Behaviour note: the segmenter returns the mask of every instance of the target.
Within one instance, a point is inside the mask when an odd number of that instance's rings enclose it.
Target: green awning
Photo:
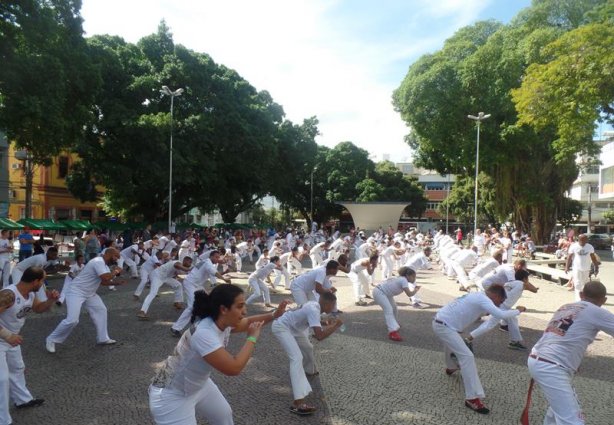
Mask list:
[[[11,230],[19,230],[23,228],[23,225],[16,222],[10,219],[6,218],[1,218],[0,216],[0,229]]]
[[[35,230],[66,230],[67,228],[59,222],[55,222],[50,219],[34,219],[31,218],[27,219],[22,219],[17,222],[23,226],[27,226]]]
[[[73,230],[81,230],[86,231],[91,229],[96,228],[96,226],[91,224],[89,221],[85,220],[64,220],[59,222],[60,223],[66,227],[66,229]]]

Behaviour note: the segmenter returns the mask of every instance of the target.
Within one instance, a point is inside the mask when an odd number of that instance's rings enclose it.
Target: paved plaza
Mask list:
[[[311,382],[315,392],[311,399],[320,409],[313,417],[297,417],[289,412],[291,397],[287,358],[267,326],[259,339],[254,356],[242,374],[233,378],[214,373],[213,378],[233,407],[235,424],[334,424],[338,425],[431,424],[517,424],[524,405],[529,379],[526,363],[527,353],[507,349],[507,334],[496,330],[474,343],[479,373],[486,392],[486,405],[492,410],[490,415],[479,415],[464,407],[461,375],[445,376],[441,346],[430,328],[433,315],[438,308],[460,294],[455,283],[443,277],[439,271],[419,271],[418,283],[424,286],[420,296],[431,308],[419,310],[409,307],[405,296],[397,296],[403,342],[397,343],[388,340],[382,312],[379,306],[355,307],[352,299],[350,282],[342,272],[334,279],[347,329],[321,342],[314,342],[320,376]],[[34,396],[47,399],[42,407],[12,412],[14,425],[61,424],[96,425],[153,424],[148,407],[147,388],[156,366],[171,353],[177,341],[168,330],[179,314],[172,308],[172,292],[163,292],[152,304],[149,322],[138,321],[136,317],[140,304],[131,299],[137,281],[132,281],[114,293],[102,287],[99,291],[109,310],[109,335],[119,341],[116,346],[100,347],[95,345],[95,332],[87,313],[83,312],[80,323],[65,344],[58,344],[56,354],[45,352],[44,339],[64,316],[65,308],[54,307],[52,311],[42,315],[30,314],[22,333],[24,337],[23,349],[28,385]],[[574,383],[589,424],[611,425],[614,421],[614,341],[608,335],[601,335],[591,346]],[[548,281],[531,278],[540,289],[538,294],[524,292],[521,302],[529,311],[519,317],[522,331],[528,347],[536,342],[553,312],[562,304],[573,301],[573,292]],[[601,279],[609,289],[608,310],[614,311],[614,264],[609,253],[602,253]],[[540,391],[535,391],[531,414],[532,423],[541,423],[546,408]],[[237,352],[244,340],[244,334],[231,337],[230,352]],[[247,274],[232,281],[245,287]],[[273,294],[273,301],[278,302],[289,294]],[[250,306],[249,314],[262,312],[259,306]],[[52,281],[50,286],[59,287],[61,281]]]

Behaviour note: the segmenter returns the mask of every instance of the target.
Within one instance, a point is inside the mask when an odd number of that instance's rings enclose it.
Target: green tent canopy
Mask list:
[[[66,229],[71,230],[85,231],[98,227],[85,220],[65,220],[58,222],[60,223],[66,227]]]
[[[23,225],[12,220],[7,218],[1,218],[0,216],[0,229],[11,230],[19,230],[23,228],[24,227]]]
[[[68,230],[65,226],[59,222],[55,222],[50,219],[35,219],[31,218],[25,219],[25,218],[18,221],[19,224],[30,227],[31,229],[38,230]]]

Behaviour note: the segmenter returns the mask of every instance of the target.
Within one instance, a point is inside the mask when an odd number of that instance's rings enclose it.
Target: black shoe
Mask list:
[[[32,407],[37,407],[43,404],[46,401],[43,399],[32,399],[26,403],[22,404],[19,405],[15,404],[15,409],[20,409]]]
[[[179,338],[183,335],[182,334],[181,332],[176,330],[172,328],[171,329],[170,331],[173,336]]]

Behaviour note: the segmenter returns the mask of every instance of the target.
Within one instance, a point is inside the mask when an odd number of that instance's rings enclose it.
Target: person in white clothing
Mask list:
[[[186,256],[182,262],[171,260],[159,267],[154,269],[150,275],[151,285],[149,293],[145,299],[141,308],[137,316],[140,320],[149,320],[147,313],[150,306],[157,294],[161,286],[165,284],[171,287],[174,292],[174,305],[176,309],[184,309],[183,300],[183,289],[181,284],[175,279],[180,272],[189,273],[191,269],[192,258]]]
[[[445,371],[447,375],[451,375],[460,368],[465,392],[465,406],[480,414],[486,414],[491,411],[481,401],[485,396],[477,371],[474,355],[461,336],[465,329],[483,315],[490,314],[498,319],[506,319],[516,316],[527,309],[519,305],[515,310],[502,310],[498,308],[506,299],[505,289],[499,285],[492,285],[484,292],[470,293],[454,300],[442,308],[436,313],[432,326],[434,332],[443,344],[446,367]]]
[[[394,263],[399,259],[399,255],[402,254],[400,242],[395,242],[389,246],[382,251],[381,258],[384,264],[383,269],[383,274],[384,280],[392,276],[394,267]]]
[[[59,297],[59,293],[55,290],[49,292],[47,301],[41,303],[35,294],[43,287],[46,275],[42,267],[30,267],[24,271],[21,281],[2,290],[0,305],[0,424],[12,424],[9,406],[11,400],[17,409],[39,406],[44,403],[43,399],[34,398],[27,387],[24,373],[25,367],[20,347],[23,341],[20,331],[25,323],[27,313],[31,311],[42,313],[50,309],[53,304]]]
[[[250,297],[246,300],[246,304],[249,305],[253,303],[262,295],[266,307],[272,307],[271,302],[269,289],[263,280],[268,278],[274,269],[281,270],[281,263],[278,256],[274,256],[270,258],[270,262],[262,267],[255,270],[248,278],[248,284],[252,287],[253,291]]]
[[[534,346],[528,359],[528,367],[531,376],[542,390],[549,405],[544,420],[544,425],[584,425],[585,419],[571,381],[579,368],[587,348],[595,339],[598,332],[602,331],[614,337],[614,314],[601,307],[607,302],[607,289],[601,282],[590,282],[585,285],[580,295],[581,301],[564,305],[555,312],[542,337]]]
[[[312,329],[316,340],[322,341],[336,331],[343,323],[338,317],[330,322],[321,323],[321,313],[329,314],[334,310],[337,298],[333,293],[328,292],[322,294],[318,302],[310,301],[293,310],[288,311],[272,323],[272,331],[288,356],[290,363],[289,372],[293,395],[293,403],[290,408],[291,412],[300,415],[309,415],[314,413],[317,409],[313,406],[306,403],[305,398],[313,391],[307,378],[317,375],[313,350],[313,345],[309,342],[308,330]]]
[[[58,249],[55,247],[50,247],[45,253],[34,255],[19,262],[12,268],[11,279],[13,284],[20,282],[22,276],[26,269],[30,267],[40,267],[45,268],[56,263],[58,255]],[[47,299],[44,285],[38,290],[37,296],[40,301],[46,301]]]
[[[499,238],[499,243],[502,245],[503,253],[504,251],[503,260],[504,263],[511,263],[513,258],[513,243],[507,230],[503,231],[503,236]]]
[[[494,271],[483,279],[481,281],[479,284],[481,290],[486,290],[489,286],[494,285],[503,285],[508,282],[514,280],[516,271],[522,269],[526,269],[526,261],[522,259],[518,259],[512,264],[502,264],[496,267]]]
[[[466,270],[468,268],[473,268],[478,259],[477,250],[476,246],[471,248],[464,249],[449,258],[448,263],[447,276],[452,279],[456,278],[458,282],[463,288],[469,284],[469,279]]]
[[[412,268],[416,273],[420,270],[432,270],[432,265],[430,260],[430,256],[432,252],[430,247],[425,247],[423,251],[413,255],[405,262],[404,266]],[[424,305],[417,294],[410,297],[411,306],[420,309],[428,306]]]
[[[580,301],[580,293],[585,285],[589,280],[591,262],[593,263],[595,272],[593,273],[597,275],[599,271],[599,262],[595,254],[594,247],[588,243],[588,236],[585,234],[581,234],[578,238],[578,242],[571,245],[568,250],[568,255],[565,267],[565,273],[568,273],[571,265],[572,271],[572,277],[575,294],[575,301]]]
[[[288,302],[282,302],[274,312],[247,317],[245,299],[242,289],[232,284],[216,286],[208,295],[204,290],[196,291],[191,326],[179,340],[172,355],[167,358],[152,380],[149,389],[149,407],[155,423],[159,425],[195,425],[197,420],[206,420],[209,425],[233,425],[233,420],[231,407],[211,378],[211,373],[216,370],[227,376],[236,376],[240,374],[253,354],[262,326],[283,315]],[[245,333],[249,334],[243,346],[235,356],[225,349],[231,333]]]
[[[124,264],[128,266],[130,270],[132,278],[138,278],[138,272],[137,267],[141,260],[143,259],[142,254],[144,252],[143,243],[139,242],[138,244],[134,244],[120,251],[120,259],[118,262],[118,267],[123,268]]]
[[[309,253],[312,263],[312,268],[314,269],[318,267],[322,263],[323,259],[322,254],[329,250],[330,243],[327,239],[327,241],[321,242],[315,245],[310,249]]]
[[[298,247],[293,247],[290,251],[283,254],[279,256],[280,263],[281,269],[274,268],[273,271],[275,275],[275,279],[273,283],[273,287],[276,288],[279,284],[283,275],[284,278],[285,288],[288,289],[290,288],[290,274],[288,269],[288,265],[291,261],[298,253]]]
[[[62,288],[59,299],[56,302],[57,305],[62,305],[65,299],[66,294],[69,287],[73,280],[78,276],[85,266],[85,259],[83,254],[78,254],[75,259],[75,263],[71,265],[68,273],[64,280]]]
[[[161,266],[168,258],[169,254],[159,251],[152,255],[148,258],[141,267],[140,272],[140,282],[135,291],[132,298],[136,301],[140,301],[140,297],[147,284],[150,280],[150,275],[153,271],[155,269]]]
[[[538,289],[529,280],[529,271],[522,269],[515,272],[515,279],[504,284],[503,286],[506,293],[506,300],[501,304],[500,308],[504,310],[511,310],[521,297],[523,290],[527,290],[534,293],[538,293]],[[523,345],[523,341],[518,322],[517,317],[512,317],[499,326],[501,330],[509,332],[509,339],[508,348],[515,350],[525,350],[528,348]],[[469,336],[464,340],[472,349],[473,340],[485,334],[495,328],[500,322],[494,317],[490,317],[487,321],[483,322],[479,327],[470,332]]]
[[[8,287],[10,283],[9,279],[11,275],[11,255],[13,251],[12,242],[8,238],[8,231],[4,229],[0,231],[0,273],[2,285],[2,289]]]
[[[122,272],[116,265],[119,258],[119,251],[114,248],[108,248],[103,256],[91,259],[80,273],[72,282],[67,291],[65,302],[67,309],[67,315],[46,339],[46,348],[48,352],[55,353],[55,344],[64,342],[79,322],[79,318],[82,305],[84,304],[95,326],[97,334],[97,345],[110,345],[117,342],[109,337],[107,327],[107,311],[106,307],[96,292],[100,286],[122,285],[125,281],[116,277]],[[112,271],[108,266],[115,266]]]
[[[221,253],[216,250],[210,251],[209,257],[198,267],[193,268],[183,281],[183,287],[188,300],[187,305],[180,316],[171,328],[171,333],[177,337],[181,337],[181,332],[188,324],[192,315],[194,300],[194,295],[196,291],[204,289],[206,282],[209,281],[215,282],[217,278],[231,284],[231,279],[227,276],[222,275],[218,270],[218,265],[221,260]]]
[[[486,243],[486,241],[480,229],[476,229],[476,233],[473,240],[472,247],[476,247],[478,256],[480,256],[484,255]]]
[[[336,261],[331,260],[325,266],[321,266],[299,276],[292,280],[290,289],[294,299],[297,304],[301,305],[309,301],[315,300],[314,291],[319,294],[326,292],[336,292],[336,288],[334,288],[330,282],[330,277],[337,275],[339,265]]]
[[[416,272],[411,268],[403,266],[398,271],[399,276],[388,279],[377,285],[373,292],[374,301],[382,308],[387,326],[389,339],[399,342],[403,340],[398,331],[400,327],[397,316],[397,306],[394,297],[404,292],[409,297],[414,296],[419,290],[421,286],[415,285],[416,277]]]
[[[483,287],[481,282],[488,274],[493,272],[498,266],[502,264],[503,252],[502,250],[498,250],[493,253],[492,258],[482,262],[475,266],[468,274],[469,282],[465,285],[460,284],[462,289],[467,291],[471,288],[474,287],[478,288]]]
[[[348,277],[352,283],[355,301],[356,306],[366,306],[367,302],[363,298],[371,298],[370,294],[369,285],[370,276],[373,274],[378,262],[378,255],[374,254],[369,258],[361,258],[352,263],[350,267],[350,272],[348,273]]]

